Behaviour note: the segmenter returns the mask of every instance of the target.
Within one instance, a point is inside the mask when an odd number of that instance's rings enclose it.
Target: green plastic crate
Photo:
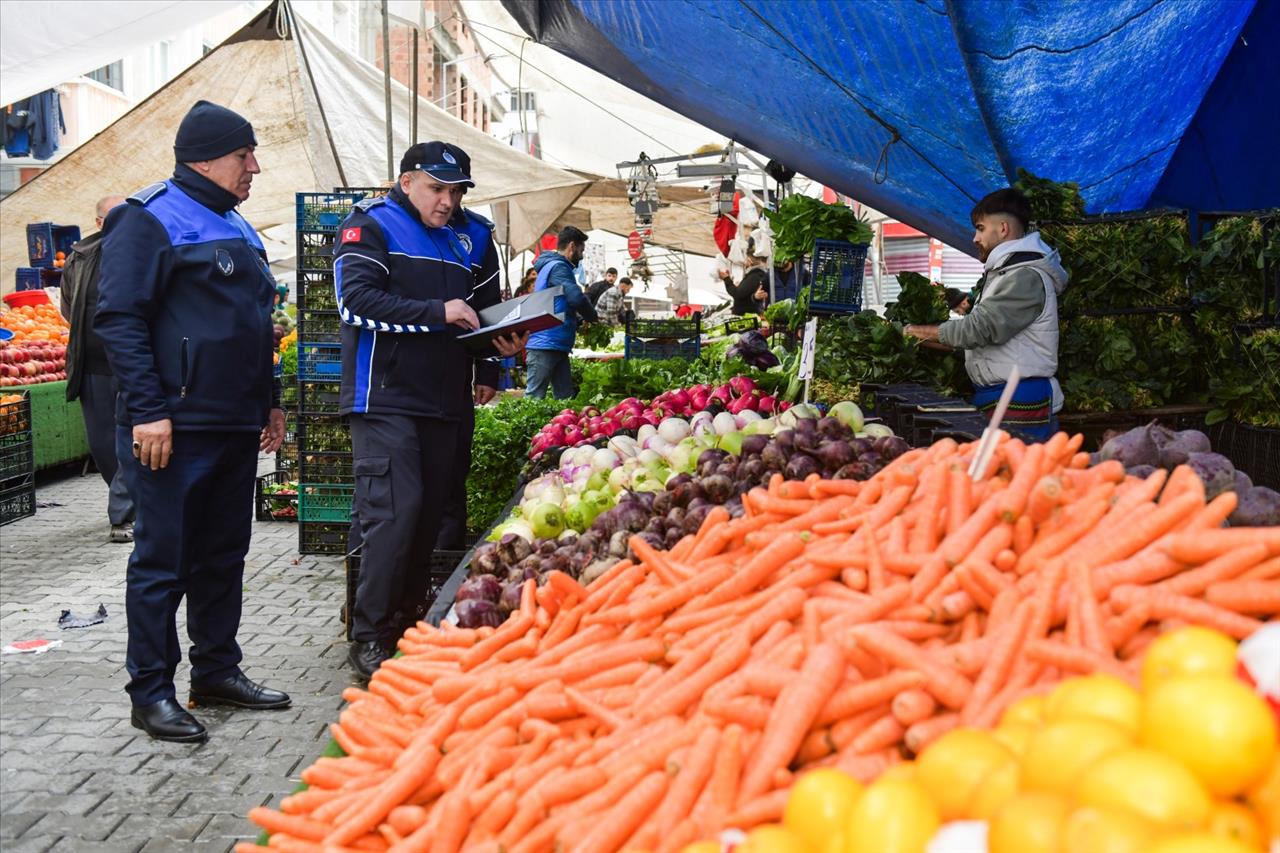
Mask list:
[[[29,392],[32,425],[34,466],[38,470],[48,468],[83,458],[90,454],[79,401],[66,402],[67,384],[65,380],[11,388],[5,393]]]
[[[330,522],[341,523],[350,521],[354,484],[304,484],[298,486],[298,519],[303,522]]]

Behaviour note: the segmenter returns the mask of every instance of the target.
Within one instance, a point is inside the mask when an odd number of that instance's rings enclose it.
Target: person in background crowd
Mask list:
[[[429,591],[427,570],[439,531],[443,506],[452,491],[465,428],[474,416],[473,406],[485,404],[496,395],[497,365],[486,359],[474,359],[457,336],[480,325],[476,311],[500,301],[494,282],[476,282],[471,255],[461,235],[450,226],[471,179],[467,154],[452,144],[434,141],[411,146],[401,160],[399,178],[385,197],[360,201],[340,226],[334,257],[335,288],[341,322],[343,367],[340,412],[350,417],[355,483],[353,510],[362,543],[361,573],[353,608],[349,664],[366,679],[393,653],[395,639],[424,608]],[[524,345],[523,336],[496,340],[498,355],[511,356]],[[479,234],[482,223],[468,223],[466,234]]]
[[[971,306],[970,302],[969,295],[955,288],[945,288],[945,300],[949,310],[962,316],[967,314]]]
[[[474,306],[484,307],[501,302],[500,260],[493,234],[494,224],[481,215],[459,205],[449,223],[468,253],[474,281],[471,293],[466,300]],[[466,408],[459,426],[459,445],[451,490],[445,502],[435,547],[439,550],[462,550],[465,544],[466,524],[466,483],[469,472],[475,421],[474,408]],[[499,373],[504,364],[489,361],[477,363],[475,379],[492,380],[495,390],[501,384]],[[453,146],[458,167],[465,174],[470,175],[470,158],[459,148]]]
[[[563,294],[555,298],[553,310],[564,315],[565,321],[559,326],[537,332],[530,336],[526,353],[528,374],[526,391],[529,397],[544,398],[549,388],[556,399],[569,399],[574,394],[569,355],[574,344],[579,318],[586,322],[598,322],[598,314],[574,279],[574,270],[584,257],[587,235],[576,227],[568,226],[559,232],[556,251],[545,251],[535,260],[534,268],[537,272],[535,291],[563,285]]]
[[[741,281],[734,286],[731,278],[723,278],[726,291],[733,301],[732,313],[736,316],[743,316],[762,313],[768,300],[768,274],[765,267],[767,259],[758,257],[751,253],[752,245],[748,245],[747,268]]]
[[[799,271],[793,259],[774,267],[774,292],[777,301],[796,298],[799,290]]]
[[[189,707],[220,704],[260,710],[288,707],[290,696],[250,681],[238,667],[243,655],[236,639],[241,615],[244,561],[251,537],[253,492],[259,452],[275,453],[286,435],[278,381],[273,379],[273,329],[271,314],[275,283],[259,236],[234,208],[249,197],[253,176],[259,172],[251,123],[229,109],[199,100],[181,121],[173,148],[177,163],[172,179],[142,189],[109,214],[105,224],[96,326],[119,386],[116,453],[136,508],[135,541],[126,576],[128,690],[133,704],[131,724],[159,740],[189,742],[206,740],[206,728],[176,701],[173,679],[182,654],[174,620],[185,595],[191,666]]]
[[[586,288],[586,295],[593,307],[598,307],[598,303],[601,297],[613,287],[618,277],[618,272],[616,268],[610,267],[606,271],[603,279],[593,283]]]
[[[628,309],[625,301],[633,287],[630,278],[624,277],[619,279],[616,285],[605,291],[595,306],[601,323],[611,326],[617,326],[623,323]]]
[[[116,455],[116,387],[103,343],[95,331],[94,318],[98,301],[98,290],[104,221],[109,211],[126,202],[124,196],[105,196],[97,202],[95,217],[97,231],[75,244],[64,266],[60,290],[61,312],[71,327],[66,354],[67,387],[66,398],[69,403],[79,398],[91,455],[98,470],[109,488],[107,511],[110,528],[107,540],[114,543],[132,543],[134,510]]]
[[[525,271],[520,284],[513,296],[514,297],[520,297],[532,293],[537,277],[537,270],[532,268]]]
[[[975,287],[972,308],[965,316],[936,325],[906,325],[903,332],[924,341],[935,341],[965,351],[965,367],[976,388],[974,405],[990,416],[1015,366],[1021,377],[1003,423],[1044,441],[1057,431],[1056,413],[1064,402],[1056,377],[1059,332],[1057,297],[1067,286],[1068,274],[1059,261],[1059,253],[1044,242],[1038,232],[1028,233],[1031,209],[1026,198],[1013,188],[994,191],[979,201],[970,214],[975,231],[973,240],[986,270]]]

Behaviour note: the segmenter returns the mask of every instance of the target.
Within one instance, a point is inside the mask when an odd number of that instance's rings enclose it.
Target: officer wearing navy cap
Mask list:
[[[248,197],[254,175],[260,172],[251,123],[226,107],[199,100],[181,122],[174,146],[176,165],[172,178],[141,190],[111,212],[105,223],[96,326],[119,384],[117,453],[137,514],[126,582],[128,692],[133,703],[132,724],[160,740],[191,742],[207,739],[206,728],[176,701],[174,678],[183,653],[176,628],[176,611],[185,596],[191,665],[189,706],[226,705],[254,709],[287,708],[289,696],[250,681],[238,667],[242,657],[236,638],[241,612],[244,559],[250,541],[252,498],[258,451],[275,452],[285,436],[279,384],[272,377],[274,338],[270,314],[276,288],[261,240],[235,208]]]
[[[343,371],[340,412],[350,415],[355,477],[354,513],[362,548],[361,573],[352,611],[350,664],[366,678],[390,655],[403,624],[396,621],[396,613],[413,615],[429,594],[429,562],[440,526],[442,509],[455,480],[461,454],[468,451],[473,405],[485,403],[496,394],[497,365],[473,358],[456,336],[478,327],[477,311],[500,301],[496,282],[477,281],[470,254],[475,244],[470,234],[450,227],[471,180],[467,155],[456,145],[435,141],[412,146],[401,160],[399,178],[386,197],[360,202],[340,227],[334,262],[336,295],[342,324]],[[497,341],[495,353],[506,357],[520,351],[527,336]]]

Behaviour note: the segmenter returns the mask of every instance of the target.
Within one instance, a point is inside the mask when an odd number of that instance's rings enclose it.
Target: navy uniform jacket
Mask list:
[[[96,326],[120,389],[116,420],[125,427],[170,418],[176,430],[260,431],[268,421],[270,409],[279,405],[279,387],[272,376],[274,344],[271,308],[276,286],[260,239],[235,208],[237,198],[180,163],[172,179],[144,188],[112,211],[105,220]]]
[[[454,299],[467,300],[475,311],[497,302],[496,276],[492,287],[476,287],[470,251],[454,229],[425,227],[409,200],[396,186],[387,197],[359,202],[340,228],[334,256],[335,288],[342,325],[342,413],[384,413],[458,420],[470,409],[473,360],[457,336],[462,330],[445,322],[445,302]],[[482,384],[491,384],[483,374],[492,368],[480,363]]]
[[[449,224],[469,253],[474,280],[472,291],[467,301],[476,312],[502,302],[500,280],[500,258],[493,234],[494,226],[490,220],[472,211],[460,207]],[[475,384],[496,388],[500,369],[495,351],[493,358],[476,361]]]

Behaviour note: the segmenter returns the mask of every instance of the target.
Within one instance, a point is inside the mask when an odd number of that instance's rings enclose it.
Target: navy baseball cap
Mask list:
[[[440,141],[432,141],[414,145],[406,151],[401,161],[400,168],[401,173],[421,171],[443,184],[464,184],[470,187],[476,186],[470,176],[470,157],[458,146]]]

